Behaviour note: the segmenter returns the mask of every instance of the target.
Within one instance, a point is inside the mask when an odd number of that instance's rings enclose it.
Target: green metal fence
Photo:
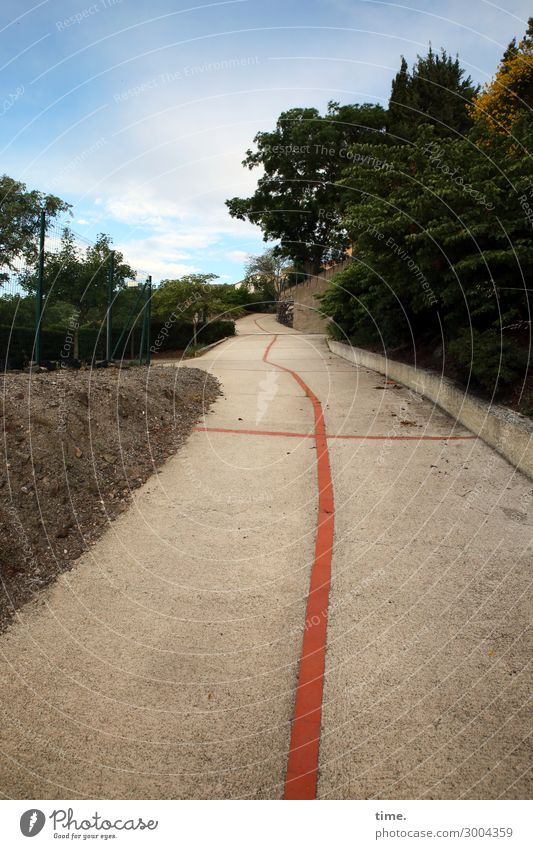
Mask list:
[[[76,364],[83,362],[126,360],[150,364],[150,317],[152,282],[150,274],[128,266],[119,251],[113,249],[107,236],[100,235],[96,241],[91,241],[72,230],[68,221],[47,220],[42,212],[39,230],[35,235],[36,261],[28,262],[21,257],[8,268],[0,268],[0,369],[21,368],[29,365]]]

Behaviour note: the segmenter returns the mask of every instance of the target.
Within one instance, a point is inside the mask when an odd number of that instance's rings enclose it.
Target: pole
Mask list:
[[[40,367],[42,356],[42,311],[44,278],[44,253],[45,241],[46,219],[46,211],[42,209],[40,215],[40,227],[39,244],[38,267],[37,287],[36,296],[36,308],[35,317],[36,321],[35,336],[35,363]]]
[[[142,312],[141,331],[141,336],[139,350],[139,365],[143,364],[144,345],[145,341],[146,325],[146,297],[145,300]],[[147,286],[147,281],[143,287],[143,293],[145,293]]]
[[[108,276],[108,305],[106,327],[106,359],[108,362],[112,360],[113,356],[112,345],[112,310],[114,290],[114,251],[111,251],[109,255]]]
[[[152,277],[150,274],[147,279],[147,287],[148,285],[147,294],[146,317],[146,362],[148,366],[151,364],[151,354],[150,350],[151,332],[151,309],[152,287]]]

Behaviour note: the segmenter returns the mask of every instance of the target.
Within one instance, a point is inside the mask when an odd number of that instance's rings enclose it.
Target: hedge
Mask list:
[[[193,343],[194,334],[192,323],[178,322],[156,323],[151,324],[151,352],[174,350],[184,350]],[[235,335],[235,322],[228,320],[218,320],[206,324],[197,330],[197,343],[210,344],[226,337]]]
[[[34,328],[0,326],[0,358],[3,367],[17,368],[22,368],[34,355],[35,333]],[[193,342],[193,325],[189,323],[177,323],[169,326],[159,323],[151,323],[151,343],[152,351],[185,349]],[[42,358],[48,360],[58,360],[63,356],[73,356],[73,345],[71,341],[71,332],[65,329],[42,329]],[[79,337],[79,359],[104,359],[106,345],[105,328],[99,329],[81,328],[78,333]],[[133,359],[138,357],[139,351],[141,328],[137,325],[132,332],[122,334],[122,328],[113,328],[113,349],[120,341],[120,346],[115,355],[116,359]],[[235,334],[235,325],[233,321],[220,320],[209,323],[198,330],[197,341],[206,345]]]
[[[0,326],[0,359],[7,360],[10,367],[20,368],[34,357],[35,333],[34,328],[24,327],[12,327]],[[42,329],[42,358],[50,360],[58,360],[63,355],[73,356],[73,347],[69,342],[70,331],[62,329]],[[84,359],[103,358],[105,354],[105,333],[96,329],[79,329],[79,356]],[[114,334],[114,343],[119,342],[120,330]]]

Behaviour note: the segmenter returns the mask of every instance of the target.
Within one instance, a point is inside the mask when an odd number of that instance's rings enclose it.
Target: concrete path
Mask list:
[[[291,735],[303,641],[315,641],[314,657],[320,659],[320,635],[327,628],[324,691],[320,674],[307,690],[322,700],[317,796],[327,798],[512,798],[526,796],[528,715],[527,688],[528,567],[531,562],[531,483],[434,407],[374,374],[331,355],[322,337],[297,334],[278,325],[269,315],[239,321],[239,334],[194,362],[219,377],[225,394],[181,451],[136,494],[134,504],[55,586],[21,611],[18,623],[0,638],[0,682],[2,695],[0,793],[14,798],[281,798],[285,790]],[[328,457],[336,512],[320,508],[318,529],[335,520],[328,607],[306,623],[310,577],[317,574],[317,515],[321,457]],[[293,725],[292,769],[298,771],[299,755],[313,752],[305,722]],[[317,410],[313,396],[325,416],[326,450],[316,450]],[[295,750],[295,725],[304,742]]]

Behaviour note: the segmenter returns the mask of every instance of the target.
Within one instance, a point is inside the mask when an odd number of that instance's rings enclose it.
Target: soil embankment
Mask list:
[[[0,572],[2,580],[0,603],[0,629],[11,617],[15,609],[63,571],[102,534],[108,523],[126,508],[131,491],[140,486],[183,442],[201,416],[219,394],[217,379],[196,369],[154,369],[139,368],[66,371],[32,374],[4,374],[0,384],[0,424],[2,431],[0,490]]]

